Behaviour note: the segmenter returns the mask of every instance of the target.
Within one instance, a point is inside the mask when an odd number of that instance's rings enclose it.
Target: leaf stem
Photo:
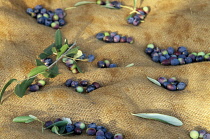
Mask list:
[[[75,41],[74,44],[71,45],[71,47],[69,47],[67,51],[63,54],[53,63],[48,67],[48,69],[52,68],[54,64],[55,65],[63,56],[65,56],[68,51],[72,49],[72,47],[73,47],[77,44],[76,43]],[[23,80],[19,81],[17,81],[18,84],[24,81],[25,80],[29,80],[29,79],[37,77],[40,73],[38,73],[38,74]]]
[[[69,47],[67,51],[63,54],[52,64],[47,68],[49,69],[53,66],[63,57],[67,54],[69,50],[70,50],[76,45],[76,41],[75,40],[74,44],[71,45],[71,47]]]
[[[137,10],[136,12],[136,7],[135,9],[130,7],[121,5],[122,8],[124,8],[132,10],[130,13],[131,14],[135,13],[140,14]]]
[[[133,8],[126,6],[120,5],[120,7],[125,8],[132,10],[133,10]]]

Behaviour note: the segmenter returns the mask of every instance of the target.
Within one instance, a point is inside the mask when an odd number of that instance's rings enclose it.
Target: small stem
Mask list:
[[[135,13],[140,14],[140,13],[136,11],[136,7],[135,9],[130,7],[121,5],[122,8],[126,8],[132,10],[130,13],[131,14]]]
[[[72,49],[72,47],[73,47],[77,44],[76,43],[75,41],[74,44],[71,45],[71,47],[69,47],[67,51],[63,54],[52,64],[47,68],[49,69],[54,65],[62,58],[68,53],[68,51]]]
[[[74,60],[83,61],[88,61],[88,59],[76,59]]]
[[[71,45],[71,47],[68,48],[68,50],[63,54],[53,63],[48,67],[48,69],[52,68],[53,65],[55,65],[61,58],[66,55],[66,53],[68,53],[68,51],[72,49],[72,47],[74,47],[76,45],[76,42],[74,42],[74,44]],[[29,79],[37,77],[40,73],[39,73],[31,77],[27,78],[27,81]],[[17,81],[18,84],[25,80]],[[26,80],[26,79],[25,79]]]
[[[125,8],[132,10],[135,10],[133,8],[126,6],[120,5],[120,7]]]

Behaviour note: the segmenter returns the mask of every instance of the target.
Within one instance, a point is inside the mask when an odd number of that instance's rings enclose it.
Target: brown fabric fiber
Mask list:
[[[21,123],[12,123],[14,117],[32,114],[44,121],[51,120],[61,117],[70,117],[74,122],[79,121],[84,122],[87,124],[93,122],[106,127],[113,133],[122,133],[126,139],[189,139],[189,130],[198,129],[205,129],[210,132],[209,124],[210,122],[210,94],[209,90],[210,74],[210,62],[205,62],[195,63],[179,66],[163,66],[158,63],[153,62],[144,52],[147,44],[152,43],[161,48],[166,48],[170,46],[176,49],[180,46],[186,46],[190,52],[210,52],[209,46],[210,42],[210,34],[209,30],[210,26],[210,1],[206,0],[138,0],[138,7],[146,6],[150,6],[151,10],[144,23],[137,27],[127,24],[125,18],[130,12],[128,9],[114,10],[104,8],[94,4],[85,5],[68,11],[65,19],[68,23],[61,29],[63,36],[71,42],[77,41],[77,45],[87,54],[93,54],[97,57],[94,62],[78,62],[85,73],[73,74],[69,71],[63,63],[59,61],[59,69],[60,75],[53,79],[48,80],[47,85],[39,91],[34,93],[28,92],[22,99],[13,94],[14,85],[10,86],[3,97],[3,103],[0,114],[0,138],[3,139],[46,139],[51,138],[94,139],[95,137],[86,135],[62,137],[52,133],[48,129],[42,134],[40,123],[36,122],[27,124]],[[0,0],[0,78],[0,85],[1,89],[9,79],[14,78],[20,80],[24,79],[31,69],[35,67],[35,60],[40,53],[54,41],[54,34],[56,30],[39,24],[25,12],[28,7],[32,8],[39,4],[49,9],[64,8],[70,7],[80,0]],[[86,79],[92,82],[99,82],[103,87],[88,94],[78,94],[71,88],[64,87],[64,82],[70,78],[77,80],[82,79]],[[185,81],[188,85],[184,91],[171,92],[163,88],[157,86],[149,81],[146,77],[147,76],[157,79],[159,77],[176,77],[180,81]],[[148,112],[160,113],[174,116],[183,121],[184,125],[180,127],[177,127],[156,121],[139,118],[131,115],[131,113],[141,113]],[[134,37],[135,43],[131,45],[126,43],[105,43],[96,39],[95,34],[102,31],[116,31],[120,34]],[[100,69],[96,67],[96,62],[105,59],[109,59],[112,63],[116,63],[119,67],[113,68]],[[133,0],[121,0],[125,5],[132,6]],[[126,68],[125,66],[131,63],[135,63],[133,67]],[[38,79],[44,79],[40,75]]]

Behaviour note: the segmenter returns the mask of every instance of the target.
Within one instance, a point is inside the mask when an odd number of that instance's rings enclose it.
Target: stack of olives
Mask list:
[[[65,25],[66,23],[64,19],[65,15],[65,12],[60,8],[56,9],[54,12],[46,9],[41,5],[38,5],[36,6],[32,9],[33,8],[27,8],[26,12],[31,16],[37,19],[37,21],[39,24],[43,24],[43,25],[51,27],[55,29],[61,28],[60,27]]]

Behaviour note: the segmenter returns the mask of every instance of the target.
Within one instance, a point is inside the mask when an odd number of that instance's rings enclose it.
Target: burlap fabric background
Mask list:
[[[80,136],[61,137],[51,133],[50,131],[41,132],[40,124],[36,122],[28,124],[16,123],[11,122],[14,117],[31,114],[36,116],[44,121],[49,120],[53,120],[60,117],[69,117],[74,121],[81,121],[87,123],[95,122],[104,126],[114,133],[122,133],[126,139],[185,139],[189,138],[189,131],[193,129],[205,129],[209,131],[210,100],[209,83],[210,69],[209,71],[210,62],[195,63],[181,66],[163,66],[158,63],[154,63],[144,52],[145,48],[148,43],[154,43],[161,48],[185,46],[192,52],[200,52],[198,51],[210,52],[209,46],[210,42],[210,34],[209,30],[210,26],[210,2],[207,0],[159,0],[155,1],[151,0],[142,1],[141,6],[150,6],[151,10],[144,23],[137,27],[127,24],[125,18],[130,11],[126,9],[116,10],[111,10],[95,5],[87,5],[76,8],[67,12],[66,21],[69,23],[61,29],[64,37],[69,39],[70,43],[76,40],[79,47],[87,54],[95,54],[96,60],[91,63],[80,62],[79,64],[86,73],[72,74],[60,61],[59,66],[61,74],[54,79],[50,79],[46,86],[40,91],[33,93],[29,93],[21,99],[12,94],[14,86],[9,87],[4,99],[0,114],[0,139],[12,138],[27,139],[69,138],[76,139],[93,139],[95,138],[84,134]],[[0,0],[0,78],[0,87],[2,88],[6,81],[12,78],[22,80],[31,69],[35,67],[35,60],[42,51],[54,41],[54,36],[55,30],[50,28],[36,23],[35,19],[25,13],[26,8],[40,4],[49,9],[64,8],[72,6],[81,0],[13,0]],[[156,79],[161,76],[168,77],[176,77],[181,81],[189,83],[185,91],[171,92],[159,87],[147,80],[146,75]],[[64,82],[69,78],[78,79],[86,79],[92,82],[96,81],[102,84],[103,87],[88,94],[81,94],[77,93],[72,89],[64,86]],[[180,127],[177,127],[156,121],[139,118],[131,115],[130,113],[139,113],[142,112],[154,112],[166,114],[177,117],[183,121],[184,125]],[[120,34],[135,37],[135,42],[133,45],[124,43],[110,44],[99,41],[95,38],[95,34],[101,31],[116,31]],[[105,69],[100,69],[96,67],[96,62],[105,59],[109,59],[114,63],[118,64],[119,68]],[[122,0],[123,4],[131,6],[133,4],[132,0]],[[128,68],[124,67],[131,63],[135,63],[135,66]],[[140,0],[138,5],[140,8]],[[40,79],[44,77],[39,76]]]

